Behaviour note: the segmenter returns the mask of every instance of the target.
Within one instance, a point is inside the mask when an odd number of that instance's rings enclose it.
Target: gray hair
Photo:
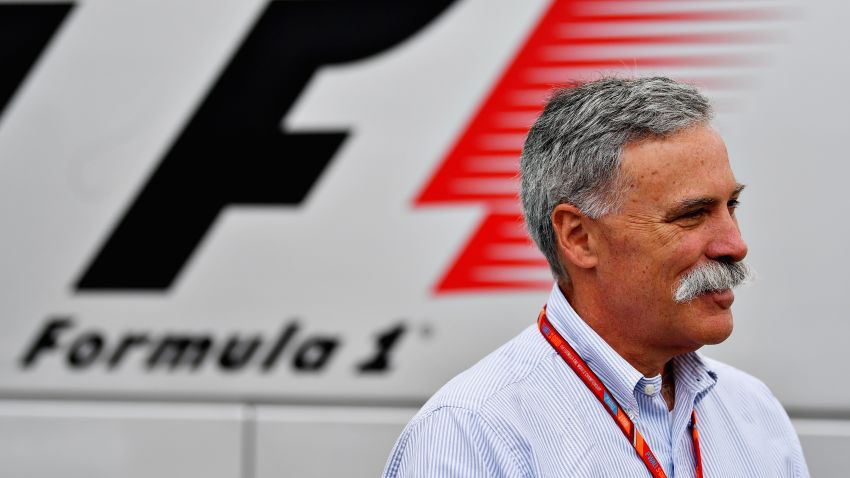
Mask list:
[[[556,90],[529,132],[521,155],[521,200],[526,224],[532,238],[546,257],[556,279],[569,280],[566,270],[560,263],[556,240],[550,216],[556,205],[563,203],[572,204],[589,217],[596,218],[615,211],[619,206],[623,188],[623,180],[620,169],[620,157],[625,144],[652,136],[667,135],[694,125],[708,123],[713,113],[708,99],[692,86],[663,77],[629,79],[605,78]]]

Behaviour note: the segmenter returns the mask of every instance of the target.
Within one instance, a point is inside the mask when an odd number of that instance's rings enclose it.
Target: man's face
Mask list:
[[[700,295],[691,302],[676,303],[672,296],[681,278],[695,267],[713,260],[741,261],[747,253],[747,246],[742,240],[735,215],[738,195],[742,189],[731,171],[724,142],[714,130],[706,126],[695,126],[662,139],[649,139],[628,145],[623,152],[621,164],[626,180],[622,205],[618,212],[597,219],[599,260],[596,271],[600,284],[606,292],[606,306],[623,326],[632,328],[634,335],[649,346],[686,350],[723,341],[732,333],[731,305],[734,298],[730,290]]]

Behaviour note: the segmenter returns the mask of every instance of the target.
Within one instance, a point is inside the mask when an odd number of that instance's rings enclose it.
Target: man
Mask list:
[[[785,412],[764,384],[747,374],[695,352],[704,345],[722,342],[732,333],[732,289],[750,277],[743,260],[748,252],[734,215],[743,186],[732,176],[723,139],[709,126],[711,111],[709,101],[692,87],[664,78],[617,79],[607,78],[556,92],[529,132],[521,159],[521,197],[527,228],[550,264],[557,282],[537,323],[443,387],[408,424],[395,446],[384,473],[386,477],[562,477],[570,476],[661,477],[806,477],[808,472],[799,442]]]

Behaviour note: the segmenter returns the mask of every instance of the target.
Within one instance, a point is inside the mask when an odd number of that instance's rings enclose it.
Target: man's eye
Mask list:
[[[700,218],[705,215],[706,212],[705,209],[697,209],[695,210],[689,211],[679,216],[679,219],[689,220],[690,219],[696,219]]]
[[[740,206],[740,202],[736,199],[733,199],[729,201],[728,200],[727,207],[730,211],[734,211],[736,209]]]

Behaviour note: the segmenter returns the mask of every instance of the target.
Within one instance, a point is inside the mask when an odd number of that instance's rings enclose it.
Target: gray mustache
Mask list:
[[[695,268],[681,279],[673,295],[674,300],[679,303],[685,303],[691,301],[701,294],[720,290],[731,289],[750,281],[754,278],[754,271],[744,262],[718,261],[712,261]]]

